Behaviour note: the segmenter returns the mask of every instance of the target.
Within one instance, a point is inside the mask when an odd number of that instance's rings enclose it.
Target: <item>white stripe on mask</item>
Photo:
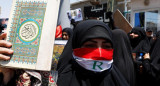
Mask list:
[[[76,56],[73,54],[72,54],[75,60],[79,65],[88,70],[96,72],[101,72],[106,70],[110,68],[111,68],[112,62],[113,64],[113,59],[108,61],[104,60],[97,60],[87,59]]]

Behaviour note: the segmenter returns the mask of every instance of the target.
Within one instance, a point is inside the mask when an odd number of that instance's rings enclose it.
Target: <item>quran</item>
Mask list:
[[[51,68],[53,52],[55,35],[56,28],[58,15],[59,7],[60,0],[13,0],[9,22],[7,28],[7,36],[6,40],[12,43],[12,48],[10,49],[14,50],[14,52],[9,61],[0,61],[0,63],[2,66],[14,68],[31,69],[36,70],[40,70],[49,71]]]

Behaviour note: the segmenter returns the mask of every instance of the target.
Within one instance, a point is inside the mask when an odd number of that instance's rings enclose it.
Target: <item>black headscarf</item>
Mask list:
[[[156,34],[156,38],[160,38],[160,32],[159,30]]]
[[[160,39],[160,32],[159,30],[156,34],[156,35],[155,39],[152,39],[151,49],[150,50],[150,55],[152,53],[154,46],[155,48],[156,39]]]
[[[114,56],[113,60],[114,58],[114,65],[116,65],[116,66],[120,71],[126,79],[127,81],[130,85],[131,86],[135,86],[135,73],[133,60],[132,55],[131,47],[129,39],[127,35],[123,30],[119,29],[116,29],[112,31],[113,33],[114,49],[114,53],[113,58]]]
[[[70,39],[68,42],[68,50],[67,47],[66,47],[60,58],[58,65],[58,78],[57,85],[60,86],[129,86],[127,82],[118,69],[117,69],[113,64],[111,68],[105,71],[101,72],[95,72],[87,70],[76,63],[77,62],[73,59],[72,52],[72,48],[73,49],[81,47],[82,44],[86,41],[92,38],[103,38],[110,41],[112,44],[112,33],[110,29],[107,25],[102,22],[94,20],[88,20],[83,22],[82,22],[77,25],[74,31],[72,42]],[[73,45],[71,50],[71,46],[69,45]]]
[[[133,39],[129,36],[130,41],[132,48],[132,52],[135,53],[149,53],[150,47],[150,43],[147,37],[144,29],[140,27],[134,27],[130,33],[127,35],[130,35],[132,33],[138,34],[140,36],[138,37]]]
[[[69,39],[73,34],[73,30],[70,28],[64,28],[62,31],[62,33],[65,32],[69,35]]]
[[[152,64],[156,64],[157,67],[155,68],[158,69],[160,72],[160,39],[159,34],[160,36],[160,30],[158,33],[157,31],[156,37],[157,35],[155,43],[153,46],[153,49],[151,53],[151,56]],[[157,66],[157,64],[158,64],[158,65]]]

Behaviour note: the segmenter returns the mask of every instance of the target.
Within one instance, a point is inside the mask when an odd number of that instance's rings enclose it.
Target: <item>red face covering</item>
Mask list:
[[[73,52],[75,56],[76,56],[87,59],[96,60],[112,60],[113,58],[113,49],[109,49],[95,48],[77,48],[73,50],[75,52]]]

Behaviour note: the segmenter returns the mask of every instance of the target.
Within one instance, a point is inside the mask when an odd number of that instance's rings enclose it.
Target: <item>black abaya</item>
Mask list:
[[[150,50],[150,43],[147,37],[144,29],[140,27],[134,27],[130,33],[128,34],[135,33],[133,34],[138,34],[138,37],[133,39],[133,37],[132,39],[129,35],[130,42],[132,47],[132,53],[136,53],[136,58],[134,62],[135,62],[136,77],[136,85],[139,86],[145,86],[147,80],[146,78],[150,76],[148,76],[143,72],[143,68],[142,63],[143,57],[142,55],[142,59],[139,59],[140,53],[143,53],[144,56],[147,52],[148,54]]]
[[[112,31],[113,33],[114,49],[115,47],[114,52],[113,58],[114,60],[114,65],[116,65],[116,66],[120,71],[126,79],[127,81],[130,85],[131,86],[135,86],[135,73],[133,60],[132,55],[131,47],[129,39],[127,35],[123,30],[119,29],[116,29]]]
[[[160,80],[160,44],[159,46],[160,42],[160,38],[158,36],[157,38],[154,45],[153,49],[150,56],[150,61],[149,59],[145,59],[143,62],[144,71],[146,75],[147,76],[148,76],[146,79],[146,85],[144,86],[160,86],[160,82],[159,84]]]

